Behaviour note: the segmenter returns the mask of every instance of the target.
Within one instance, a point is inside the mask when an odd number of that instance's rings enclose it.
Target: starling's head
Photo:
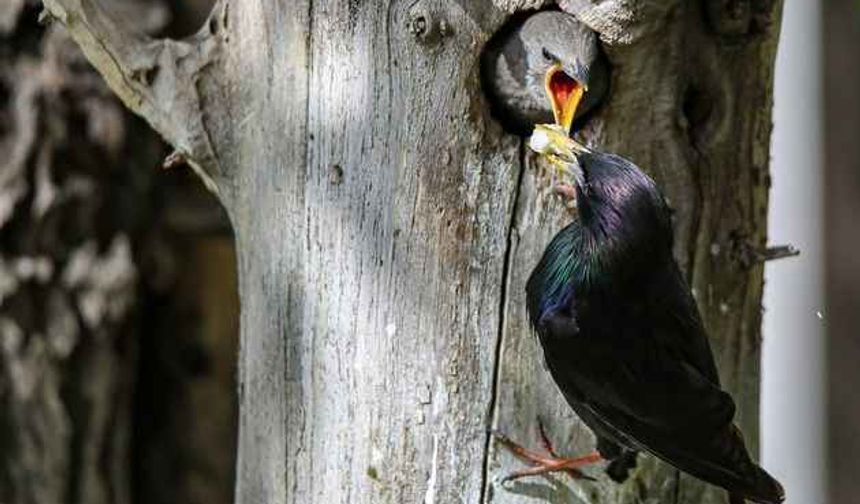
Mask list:
[[[577,211],[577,232],[584,245],[574,251],[571,243],[564,248],[548,248],[549,263],[570,274],[573,266],[586,266],[591,273],[589,281],[612,278],[617,280],[635,278],[638,272],[648,270],[654,261],[663,261],[671,257],[672,243],[671,212],[655,182],[632,162],[619,156],[600,152],[583,146],[567,135],[559,125],[537,125],[528,145],[572,179],[571,197],[575,198]]]
[[[527,61],[527,88],[534,99],[544,101],[548,94],[555,122],[569,132],[575,118],[587,112],[601,101],[608,87],[608,76],[595,32],[568,14],[556,11],[542,11],[528,18],[523,24],[520,35]]]
[[[642,230],[650,227],[638,225],[646,221],[670,235],[669,229],[670,215],[664,199],[653,180],[630,161],[619,156],[593,151],[568,136],[559,124],[547,125],[536,125],[528,147],[546,158],[561,174],[569,177],[575,186],[577,203],[581,216],[590,221],[598,220],[597,227],[603,230],[612,229],[626,229],[629,222],[635,222],[632,228]]]

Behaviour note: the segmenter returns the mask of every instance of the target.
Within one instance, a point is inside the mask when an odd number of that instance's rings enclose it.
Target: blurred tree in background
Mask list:
[[[155,134],[123,108],[60,27],[37,24],[41,2],[29,0],[4,0],[0,6],[0,317],[0,500],[3,504],[231,502],[235,437],[234,357],[237,327],[235,265],[229,227],[219,205],[182,168],[166,173],[158,169],[167,151]],[[134,17],[136,25],[152,33],[187,34],[205,15],[208,1],[167,2],[128,0],[111,3],[118,16]]]

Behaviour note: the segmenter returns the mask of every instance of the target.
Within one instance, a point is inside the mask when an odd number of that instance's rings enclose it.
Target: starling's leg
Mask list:
[[[576,199],[576,192],[575,187],[569,184],[563,183],[559,183],[554,186],[555,192],[560,195],[574,200]]]
[[[534,467],[515,472],[503,478],[503,482],[527,476],[544,474],[554,472],[565,472],[575,479],[591,479],[580,471],[580,467],[602,461],[602,457],[596,452],[579,458],[563,458],[556,456],[551,444],[543,431],[543,427],[539,424],[542,442],[549,453],[548,456],[530,450],[515,443],[507,437],[499,433],[494,433],[500,442],[513,453],[517,456],[535,465]]]
[[[534,463],[543,464],[550,463],[556,460],[552,457],[549,457],[521,446],[517,444],[505,435],[498,432],[494,432],[495,437],[499,440],[499,442],[515,455],[523,459]]]
[[[543,423],[540,418],[537,419],[538,433],[543,447],[550,456],[556,459],[560,458],[557,454],[551,441],[546,433]],[[575,479],[589,478],[577,469],[566,469],[565,472]]]
[[[576,210],[577,206],[576,193],[575,187],[569,184],[563,183],[558,183],[553,186],[554,191],[561,196],[566,199],[565,204],[566,208],[570,210]]]
[[[583,457],[568,459],[558,459],[553,462],[541,464],[533,467],[514,472],[506,476],[502,480],[503,483],[524,477],[551,473],[554,472],[565,472],[572,475],[576,479],[592,479],[584,475],[579,469],[579,467],[599,462],[603,459],[596,452]]]

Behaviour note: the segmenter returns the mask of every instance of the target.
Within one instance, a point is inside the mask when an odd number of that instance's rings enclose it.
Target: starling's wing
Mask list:
[[[537,324],[548,365],[559,383],[581,391],[586,401],[614,409],[650,424],[673,430],[691,430],[690,434],[716,431],[731,423],[735,410],[731,397],[721,389],[713,356],[696,307],[674,261],[669,261],[644,284],[641,292],[604,301],[586,296],[573,294],[573,314],[560,310]]]
[[[631,448],[650,452],[683,471],[757,502],[776,503],[783,501],[782,487],[750,459],[742,438],[732,423],[735,407],[731,397],[699,372],[688,362],[675,360],[676,351],[654,345],[650,348],[634,344],[630,338],[624,338],[629,345],[628,349],[611,351],[606,345],[592,345],[594,340],[611,338],[609,334],[580,329],[573,338],[565,337],[581,324],[588,327],[584,321],[572,322],[565,315],[548,316],[540,332],[550,372],[570,403],[588,425],[603,436],[608,433]],[[640,341],[649,339],[648,333],[639,335]]]
[[[680,357],[706,379],[719,387],[720,381],[713,354],[696,305],[688,286],[675,262],[671,260],[665,265],[665,269],[654,276],[653,281],[649,282],[647,294],[644,305],[647,314],[658,317],[662,329],[654,334],[661,346],[674,349],[680,353]]]
[[[735,406],[731,397],[720,388],[712,355],[693,302],[676,283],[681,280],[674,263],[656,274],[654,280],[634,299],[614,299],[611,307],[599,300],[575,299],[573,321],[563,312],[547,317],[538,329],[548,366],[555,380],[575,408],[601,425],[599,430],[620,433],[632,447],[648,451],[686,472],[761,502],[780,502],[782,493],[778,483],[752,462],[739,434],[732,424]]]
[[[683,349],[663,345],[660,341],[681,337],[649,334],[651,328],[632,321],[624,328],[623,316],[617,313],[601,316],[602,320],[579,316],[572,320],[561,312],[544,318],[540,334],[548,367],[559,386],[575,400],[591,405],[596,413],[610,412],[628,416],[642,423],[693,439],[707,437],[731,424],[735,409],[732,398],[683,357]]]

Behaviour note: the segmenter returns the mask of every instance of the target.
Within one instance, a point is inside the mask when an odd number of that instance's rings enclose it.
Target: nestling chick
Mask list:
[[[595,33],[570,15],[559,11],[540,11],[518,21],[492,39],[482,59],[482,77],[485,89],[490,99],[493,114],[512,131],[523,136],[530,135],[535,125],[556,120],[569,132],[572,124],[586,118],[605,98],[609,87],[609,69]],[[552,102],[546,101],[547,91],[553,98]]]

